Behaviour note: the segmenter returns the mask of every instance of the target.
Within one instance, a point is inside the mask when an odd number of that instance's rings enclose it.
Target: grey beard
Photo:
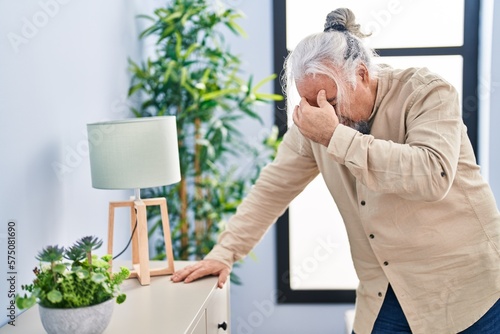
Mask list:
[[[370,134],[370,124],[366,121],[358,121],[360,122],[353,123],[352,126],[353,128],[363,134]]]
[[[363,134],[370,134],[371,126],[369,122],[365,121],[354,122],[347,118],[342,116],[343,115],[337,115],[339,122],[356,130]]]

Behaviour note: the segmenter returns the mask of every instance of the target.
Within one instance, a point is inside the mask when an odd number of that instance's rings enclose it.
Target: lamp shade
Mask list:
[[[87,124],[91,170],[92,186],[99,189],[122,189],[145,188],[161,186],[179,182],[181,178],[179,160],[176,120],[175,116],[162,116],[120,120]]]

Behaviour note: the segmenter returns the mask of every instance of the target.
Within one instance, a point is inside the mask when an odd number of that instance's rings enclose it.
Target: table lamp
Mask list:
[[[174,273],[174,267],[172,245],[166,199],[162,198],[140,199],[140,189],[167,185],[179,182],[181,178],[180,173],[176,119],[175,116],[162,116],[120,120],[87,124],[92,184],[95,189],[134,189],[134,197],[129,201],[110,202],[109,207],[108,236],[108,253],[112,254],[113,248],[114,212],[117,207],[130,207],[132,239],[132,264],[131,277],[137,277],[141,285],[149,285],[151,276],[166,275]],[[148,232],[146,206],[160,206],[166,254],[166,267],[151,269],[149,261]]]

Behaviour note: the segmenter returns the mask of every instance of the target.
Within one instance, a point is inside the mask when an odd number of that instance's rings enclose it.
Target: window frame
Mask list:
[[[480,0],[464,0],[464,41],[462,46],[454,47],[428,47],[379,49],[375,51],[381,56],[427,56],[458,55],[463,56],[462,116],[467,127],[469,137],[477,159],[479,159],[478,142],[478,65],[479,28]],[[277,288],[280,293],[280,298],[276,301],[281,304],[292,303],[355,303],[355,290],[292,290],[290,284],[290,266],[289,213],[288,208],[276,222]],[[282,73],[284,60],[288,54],[286,43],[286,0],[273,0],[273,26],[274,48],[274,73]],[[287,129],[287,122],[286,101],[277,101],[275,105],[275,124],[278,128],[280,138],[284,135]],[[280,81],[276,79],[274,89],[276,93],[282,92]]]

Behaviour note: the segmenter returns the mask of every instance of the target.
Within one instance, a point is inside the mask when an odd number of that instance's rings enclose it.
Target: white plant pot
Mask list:
[[[87,307],[65,309],[53,308],[47,308],[39,305],[39,311],[42,323],[44,328],[48,334],[99,334],[103,332],[110,322],[115,302],[114,298],[102,303]]]

